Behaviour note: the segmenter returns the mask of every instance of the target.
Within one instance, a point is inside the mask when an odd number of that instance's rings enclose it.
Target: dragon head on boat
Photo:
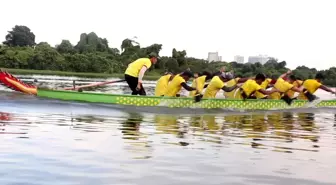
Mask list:
[[[7,72],[0,69],[0,84],[1,84],[15,91],[21,92],[27,94],[31,94],[36,95],[37,93],[37,87],[33,85],[27,84],[23,82]]]

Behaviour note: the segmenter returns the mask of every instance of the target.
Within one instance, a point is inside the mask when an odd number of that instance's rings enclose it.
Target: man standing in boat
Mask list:
[[[125,79],[128,85],[132,91],[132,95],[141,95],[146,96],[146,93],[143,87],[142,82],[143,77],[147,69],[148,69],[153,65],[151,64],[156,64],[158,59],[158,55],[153,52],[149,54],[148,58],[140,58],[133,62],[129,64],[125,72]]]

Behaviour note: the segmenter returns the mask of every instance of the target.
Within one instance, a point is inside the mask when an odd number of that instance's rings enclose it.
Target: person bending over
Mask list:
[[[215,98],[217,93],[221,90],[225,91],[226,92],[230,92],[237,88],[237,85],[235,85],[231,87],[227,87],[225,83],[232,79],[232,76],[227,73],[222,72],[221,75],[217,76],[219,75],[214,76],[209,83],[209,84],[206,89],[203,97],[206,98]]]
[[[293,85],[293,84],[296,79],[294,75],[292,75],[288,77],[286,77],[292,73],[292,72],[290,69],[289,71],[280,76],[276,81],[276,82],[273,87],[273,89],[277,89],[279,91],[273,93],[268,96],[269,99],[279,100],[281,99],[285,101],[289,104],[291,104],[292,100],[287,94],[290,90],[296,92],[302,92],[303,87],[299,88],[297,87]]]
[[[317,73],[315,77],[315,79],[308,79],[304,81],[302,85],[303,87],[303,92],[299,94],[298,99],[305,100],[313,101],[313,100],[317,99],[317,96],[313,94],[319,89],[321,89],[325,91],[329,92],[333,94],[336,94],[336,92],[326,86],[321,83],[324,79],[324,75],[323,77],[322,73]]]
[[[161,77],[159,79],[157,82],[155,90],[155,96],[164,96],[165,92],[166,93],[169,83],[174,77],[175,75],[172,73],[169,72],[167,73]]]
[[[203,90],[203,89],[207,87],[208,86],[204,83],[212,78],[212,74],[207,71],[203,71],[205,72],[200,73],[198,77],[193,80],[192,87],[197,89],[197,91],[201,93]],[[197,94],[195,89],[194,91],[190,91],[189,96],[193,97]]]
[[[226,73],[228,77],[232,79],[226,82],[226,87],[232,87],[238,84],[243,83],[252,78],[245,78],[239,77],[235,77],[233,73]],[[225,98],[229,99],[233,99],[234,97],[235,90],[234,92],[234,90],[230,92],[225,92],[224,90],[224,94]],[[229,76],[230,75],[232,76]]]
[[[264,89],[260,86],[266,79],[266,75],[260,73],[256,75],[255,79],[250,79],[245,82],[241,87],[236,90],[234,97],[234,99],[255,99],[251,96],[256,92],[259,92],[265,95],[268,95],[279,91],[276,89],[274,89],[270,91],[268,91]]]
[[[195,88],[188,86],[186,82],[193,76],[193,73],[189,71],[185,71],[185,72],[176,75],[169,84],[167,88],[167,90],[164,95],[166,97],[177,97],[177,95],[180,91],[182,87],[188,91],[191,91],[196,90],[197,92],[196,88]],[[197,93],[199,93],[198,91]]]
[[[125,72],[125,79],[129,87],[132,91],[132,95],[141,95],[145,96],[146,94],[144,87],[143,89],[142,80],[144,75],[147,69],[148,69],[153,65],[151,64],[156,64],[158,58],[157,54],[153,52],[149,54],[148,58],[140,58],[133,62],[129,64]]]

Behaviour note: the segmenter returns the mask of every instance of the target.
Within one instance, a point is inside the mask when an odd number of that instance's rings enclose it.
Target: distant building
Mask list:
[[[258,63],[258,62],[262,64],[265,64],[268,60],[269,57],[266,55],[261,55],[257,56],[249,56],[248,61],[248,63],[254,63],[252,64],[257,63]]]
[[[208,60],[209,62],[216,61],[222,61],[222,57],[220,56],[219,56],[218,52],[209,52],[208,55]]]
[[[244,56],[243,56],[238,55],[234,56],[234,61],[238,63],[244,63]]]

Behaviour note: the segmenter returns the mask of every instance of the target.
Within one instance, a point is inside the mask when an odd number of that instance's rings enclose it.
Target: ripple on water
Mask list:
[[[334,184],[336,180],[332,173],[336,167],[336,163],[332,162],[336,153],[335,129],[336,119],[335,113],[327,113],[281,112],[244,114],[184,115],[137,113],[128,112],[120,107],[117,111],[111,108],[97,107],[81,104],[50,104],[37,103],[30,109],[29,103],[13,103],[9,101],[0,105],[0,166],[0,184],[139,184],[282,184]]]

